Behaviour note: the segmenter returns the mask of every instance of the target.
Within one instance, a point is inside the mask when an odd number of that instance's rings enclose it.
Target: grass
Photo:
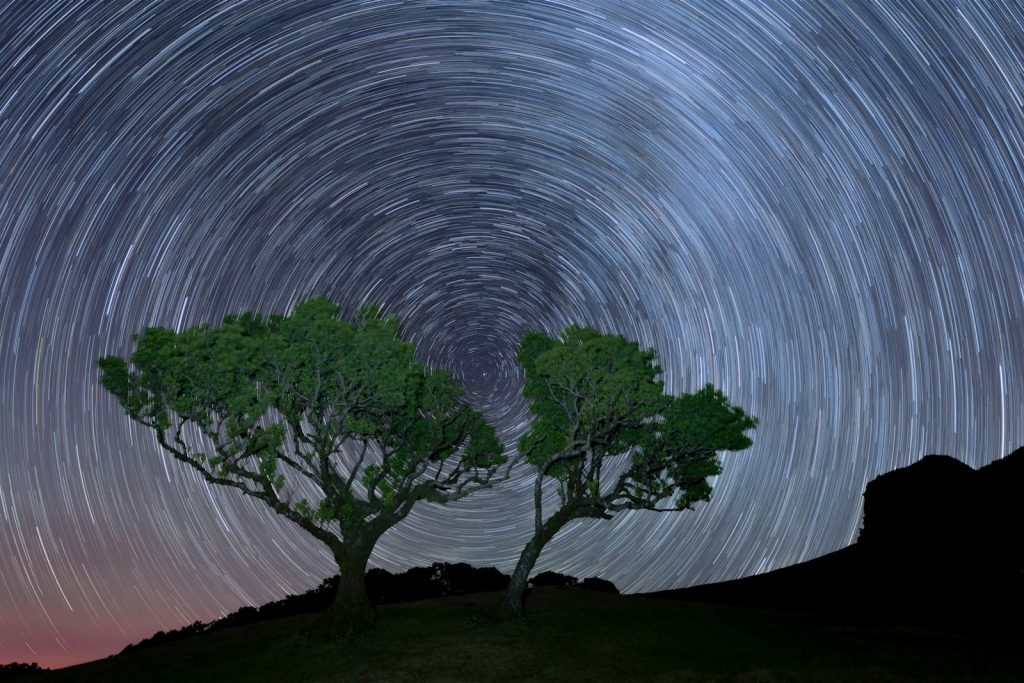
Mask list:
[[[903,626],[858,625],[793,613],[728,607],[570,589],[536,588],[527,604],[528,617],[515,623],[488,623],[482,620],[486,608],[498,599],[496,594],[477,594],[380,607],[374,630],[350,642],[323,641],[306,633],[317,617],[308,615],[222,630],[45,674],[36,679],[48,683],[81,681],[212,682],[363,682],[548,681],[557,682],[634,681],[653,682],[718,681],[768,682],[785,681],[1024,681],[1024,658],[1013,653],[1020,645],[1020,634],[985,638]]]

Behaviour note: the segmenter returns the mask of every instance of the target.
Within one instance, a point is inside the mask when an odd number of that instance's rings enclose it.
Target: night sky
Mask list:
[[[682,514],[632,513],[610,522],[578,521],[548,545],[536,569],[611,579],[623,592],[642,592],[740,577],[810,559],[855,541],[866,481],[936,451],[981,466],[1024,444],[1024,3],[920,0],[668,2],[432,2],[7,0],[0,9],[0,659],[55,666],[105,656],[142,637],[312,588],[337,569],[321,544],[240,492],[213,487],[160,452],[151,432],[130,422],[98,382],[97,357],[130,352],[130,335],[151,324],[180,328],[245,310],[282,314],[307,295],[326,294],[350,313],[369,300],[398,315],[424,363],[453,370],[510,446],[529,423],[514,348],[528,329],[554,334],[571,322],[622,333],[658,350],[670,392],[692,391],[710,380],[760,422],[748,451],[726,455],[711,503]],[[511,570],[533,524],[529,472],[523,467],[510,483],[447,508],[421,506],[381,540],[370,564],[395,571],[440,560]]]

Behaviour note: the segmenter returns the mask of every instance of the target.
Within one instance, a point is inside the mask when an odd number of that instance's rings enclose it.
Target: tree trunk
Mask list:
[[[322,629],[325,635],[346,638],[370,628],[375,620],[375,611],[367,593],[365,580],[366,566],[374,544],[355,542],[334,550],[334,555],[340,571],[339,582],[334,600],[321,621]]]
[[[573,516],[569,510],[564,508],[559,510],[542,525],[527,544],[521,554],[509,583],[502,597],[500,605],[502,618],[513,619],[523,616],[525,604],[525,595],[529,576],[544,546]]]

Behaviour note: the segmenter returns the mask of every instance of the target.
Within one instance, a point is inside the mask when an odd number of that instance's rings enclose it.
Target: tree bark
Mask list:
[[[529,576],[545,544],[567,523],[574,517],[570,508],[564,507],[558,511],[541,526],[524,548],[518,561],[509,583],[502,597],[500,605],[501,615],[504,619],[513,619],[521,617],[524,611],[526,590]]]
[[[340,571],[338,587],[334,600],[321,620],[321,627],[325,636],[347,638],[370,628],[375,621],[375,610],[369,599],[365,581],[366,566],[374,544],[357,541],[334,549],[334,555]]]

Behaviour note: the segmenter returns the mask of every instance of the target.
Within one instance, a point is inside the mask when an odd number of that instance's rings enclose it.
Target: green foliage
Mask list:
[[[753,444],[745,432],[758,424],[710,384],[692,394],[665,395],[655,352],[614,334],[602,334],[590,328],[570,326],[557,341],[535,332],[524,336],[517,355],[526,375],[524,391],[534,418],[531,428],[520,440],[519,447],[540,475],[557,479],[564,512],[571,516],[605,516],[620,509],[681,510],[710,497],[711,487],[707,479],[720,473],[719,452],[742,450]],[[614,481],[601,481],[609,466],[604,460],[628,456],[628,465]]]
[[[721,473],[718,451],[741,451],[752,445],[752,441],[744,432],[757,426],[757,419],[746,415],[742,409],[731,405],[725,395],[709,383],[696,392],[672,398],[659,419],[641,436],[633,453],[625,490],[633,501],[644,501],[644,507],[666,498],[674,498],[674,509],[688,509],[696,502],[709,500],[712,489],[707,479]]]
[[[520,451],[529,453],[528,462],[539,466],[554,455],[569,450],[581,451],[586,446],[606,451],[620,449],[629,433],[658,412],[663,403],[662,384],[654,379],[661,369],[654,363],[655,353],[617,335],[602,335],[591,329],[572,326],[564,331],[559,342],[534,332],[527,334],[521,343],[518,358],[526,373],[525,397],[530,400],[534,421],[531,429],[520,441]],[[556,465],[547,472],[557,477],[565,465]]]
[[[406,515],[415,500],[446,501],[474,490],[467,482],[483,486],[505,458],[493,428],[464,403],[463,389],[448,372],[427,369],[415,360],[413,345],[401,339],[398,318],[383,315],[377,306],[365,306],[351,322],[339,318],[340,306],[321,296],[298,303],[289,316],[245,314],[226,317],[219,326],[200,325],[179,332],[155,326],[132,338],[137,344],[129,359],[108,356],[98,361],[102,385],[118,399],[130,418],[154,429],[162,446],[175,457],[200,471],[210,482],[237,487],[331,543],[333,539],[320,533],[330,521],[338,521],[337,539],[372,524],[376,535]],[[293,500],[282,491],[295,476],[308,478],[324,494],[320,500]]]

